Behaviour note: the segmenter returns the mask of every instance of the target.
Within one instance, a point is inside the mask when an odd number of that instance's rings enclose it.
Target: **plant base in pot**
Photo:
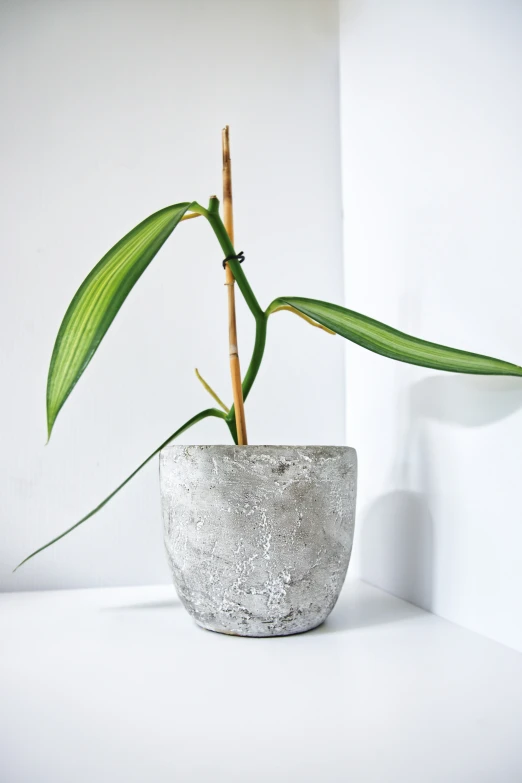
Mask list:
[[[160,454],[160,476],[166,547],[176,589],[185,607],[200,626],[220,633],[258,637],[287,635],[304,632],[320,625],[333,609],[345,579],[353,541],[357,473],[356,454],[353,448],[314,446],[188,446],[170,445]]]

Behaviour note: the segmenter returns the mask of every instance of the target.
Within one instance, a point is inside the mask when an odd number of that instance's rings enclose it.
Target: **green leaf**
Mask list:
[[[87,366],[128,294],[163,244],[193,203],[186,202],[169,206],[148,217],[125,236],[103,257],[86,278],[76,293],[68,308],[59,330],[54,347],[49,370],[47,389],[47,420],[49,437],[59,411]]]
[[[215,417],[225,419],[225,414],[219,410],[211,408],[199,413],[190,419],[148,456],[122,483],[92,510],[76,523],[46,544],[36,550],[22,561],[16,567],[13,572],[17,570],[29,560],[67,535],[97,513],[155,456],[169,443],[193,425],[205,418],[210,417]]]
[[[272,302],[267,311],[268,315],[282,305],[289,305],[295,309],[345,338],[381,355],[407,363],[440,370],[472,374],[522,376],[522,367],[498,359],[444,346],[413,337],[366,316],[331,303],[306,298],[282,297]]]

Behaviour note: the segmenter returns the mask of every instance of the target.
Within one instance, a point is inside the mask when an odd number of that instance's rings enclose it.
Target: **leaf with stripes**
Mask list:
[[[407,363],[440,370],[462,373],[492,375],[522,376],[522,367],[494,358],[437,344],[408,335],[369,317],[334,304],[312,299],[292,297],[281,297],[272,302],[267,311],[268,315],[284,305],[289,305],[320,324],[347,339],[367,349],[384,356]]]
[[[110,250],[93,269],[78,289],[68,308],[60,327],[54,347],[49,370],[47,386],[47,414],[48,432],[50,436],[57,415],[94,354],[128,294],[166,240],[194,202],[184,202],[167,207],[151,215],[133,229]]]

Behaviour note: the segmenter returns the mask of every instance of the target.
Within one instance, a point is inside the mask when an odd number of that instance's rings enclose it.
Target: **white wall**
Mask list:
[[[519,2],[341,0],[341,98],[345,232],[346,304],[416,336],[522,363],[522,332],[520,315],[522,239],[520,216],[522,212],[522,6]],[[365,579],[449,619],[522,650],[522,508],[520,497],[522,459],[522,384],[519,379],[493,379],[445,374],[398,364],[350,346],[347,361],[347,441],[358,448],[360,463],[358,534],[354,567]]]
[[[203,220],[182,224],[128,298],[99,351],[58,418],[50,445],[45,447],[45,389],[47,369],[56,332],[69,301],[85,275],[110,246],[143,217],[172,202],[195,198],[203,202],[221,188],[220,130],[227,121],[231,125],[238,247],[247,253],[245,269],[263,305],[279,295],[310,295],[342,302],[342,280],[338,94],[338,8],[334,0],[194,0],[12,1],[1,5],[0,48],[2,199],[0,332],[3,382],[0,386],[2,421],[0,590],[169,582],[170,578],[163,549],[156,460],[99,515],[11,577],[11,569],[19,560],[84,515],[180,424],[210,402],[192,374],[195,365],[223,396],[229,398],[226,303],[220,250]],[[344,443],[344,378],[342,342],[281,313],[271,322],[265,363],[246,407],[251,443]],[[214,419],[185,434],[182,442],[228,442],[228,430]],[[245,368],[253,338],[249,312],[240,308],[240,351]]]

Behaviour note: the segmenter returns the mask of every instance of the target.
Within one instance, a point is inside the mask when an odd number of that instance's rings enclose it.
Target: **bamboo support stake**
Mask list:
[[[227,262],[226,267],[226,283],[228,294],[229,346],[230,367],[236,422],[238,445],[247,445],[247,437],[238,348],[235,302],[235,294],[234,277]],[[229,129],[228,124],[222,132],[223,174],[223,212],[224,224],[233,245],[234,243],[234,235],[231,166],[229,135]]]

